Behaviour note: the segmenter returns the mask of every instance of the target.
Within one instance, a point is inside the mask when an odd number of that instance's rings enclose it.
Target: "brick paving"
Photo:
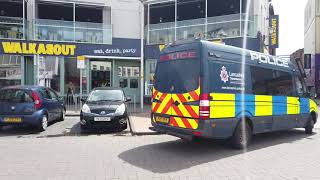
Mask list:
[[[163,135],[139,136],[132,136],[126,131],[122,133],[84,134],[79,133],[78,118],[68,118],[63,122],[58,122],[50,126],[47,132],[32,134],[32,130],[27,128],[7,128],[0,132],[0,180],[7,180],[81,180],[103,179],[144,180],[185,180],[213,180],[267,180],[271,179],[288,180],[320,180],[320,175],[318,171],[320,167],[320,129],[316,129],[316,133],[312,135],[305,135],[301,129],[266,134],[255,136],[253,143],[246,152],[230,149],[225,143],[205,140],[197,143],[188,143],[171,136]]]

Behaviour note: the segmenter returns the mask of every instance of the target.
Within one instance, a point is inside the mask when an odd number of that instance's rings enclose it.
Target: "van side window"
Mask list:
[[[252,84],[253,94],[262,95],[286,96],[288,96],[293,95],[294,91],[293,88],[293,82],[292,75],[288,72],[269,69],[258,67],[253,67],[255,66],[251,67]]]

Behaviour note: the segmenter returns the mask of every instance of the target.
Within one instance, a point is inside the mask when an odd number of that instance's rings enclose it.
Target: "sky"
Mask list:
[[[279,14],[279,22],[280,20],[279,29],[280,29],[279,36],[279,47],[277,50],[277,55],[289,55],[299,49],[304,47],[304,10],[308,0],[271,0],[274,7],[275,14]]]

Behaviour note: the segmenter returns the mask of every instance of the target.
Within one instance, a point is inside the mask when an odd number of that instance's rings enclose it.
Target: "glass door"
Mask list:
[[[90,62],[91,80],[91,89],[93,89],[97,87],[111,87],[112,85],[111,78],[112,64],[111,62],[101,61],[92,61]]]

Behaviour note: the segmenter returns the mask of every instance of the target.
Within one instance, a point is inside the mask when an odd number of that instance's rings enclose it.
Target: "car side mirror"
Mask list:
[[[125,100],[125,102],[131,102],[131,98],[130,97],[126,97]]]
[[[315,99],[317,96],[315,87],[312,87],[310,90],[310,94],[309,92],[310,98],[311,98]]]
[[[87,99],[86,97],[82,97],[81,100],[82,103],[84,103],[88,100]]]
[[[64,101],[64,97],[61,96],[57,99],[62,102]]]

